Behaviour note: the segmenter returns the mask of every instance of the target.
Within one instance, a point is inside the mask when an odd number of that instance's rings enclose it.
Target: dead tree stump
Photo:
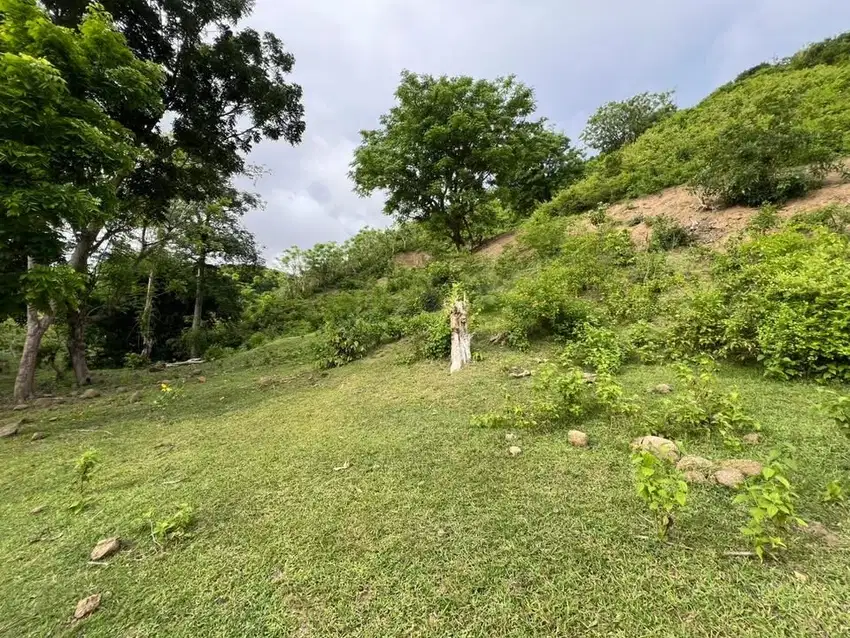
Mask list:
[[[451,365],[450,372],[453,373],[460,370],[471,362],[471,340],[472,336],[469,332],[468,327],[468,303],[465,298],[462,300],[458,299],[453,302],[450,315],[451,337]]]

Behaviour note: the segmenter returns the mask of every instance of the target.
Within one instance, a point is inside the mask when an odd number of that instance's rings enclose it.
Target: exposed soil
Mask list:
[[[404,267],[413,268],[424,268],[432,259],[431,255],[422,251],[409,251],[395,255],[393,259],[394,263]]]
[[[481,254],[486,256],[495,258],[499,256],[511,245],[516,241],[516,235],[515,231],[510,231],[494,237],[486,241],[472,251],[477,254]]]

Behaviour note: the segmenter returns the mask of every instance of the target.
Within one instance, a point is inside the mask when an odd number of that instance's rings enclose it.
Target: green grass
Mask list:
[[[129,393],[106,392],[99,399],[26,414],[34,420],[23,435],[0,444],[0,636],[182,636],[840,636],[850,627],[850,553],[800,534],[780,563],[723,557],[724,551],[744,549],[738,533],[746,514],[731,504],[732,493],[715,487],[693,487],[690,507],[673,528],[670,546],[652,540],[653,525],[635,494],[627,443],[636,432],[597,420],[583,425],[593,444],[586,451],[569,447],[565,431],[519,432],[520,457],[509,458],[504,430],[475,429],[468,424],[474,413],[499,407],[505,386],[521,397],[529,380],[511,380],[501,371],[505,364],[533,365],[548,349],[523,354],[491,349],[471,369],[450,377],[444,363],[401,364],[397,346],[325,375],[309,367],[300,340],[287,340],[204,367],[205,385],[186,375],[183,395],[165,412],[152,407],[162,377],[181,385],[176,374],[100,373],[104,388],[119,382],[146,389],[142,403],[129,404]],[[722,382],[739,387],[745,403],[764,425],[765,444],[742,453],[763,460],[772,444],[788,440],[797,447],[800,470],[793,478],[801,493],[800,512],[845,537],[850,518],[847,505],[823,505],[818,498],[828,480],[849,476],[850,443],[814,409],[814,386],[766,381],[755,371],[723,368]],[[164,518],[184,503],[194,508],[197,520],[190,537],[158,550],[142,517],[151,508]],[[73,462],[86,449],[97,448],[103,461],[89,484],[93,504],[79,515],[66,510],[75,497]],[[646,388],[674,378],[664,367],[630,367],[621,377],[626,386],[650,402]],[[120,534],[126,547],[105,566],[88,564],[88,553],[100,538]],[[105,595],[100,611],[74,627],[69,623],[77,600],[97,591]],[[721,458],[730,454],[713,443],[684,442],[688,451]],[[49,433],[44,441],[28,441],[35,429]]]

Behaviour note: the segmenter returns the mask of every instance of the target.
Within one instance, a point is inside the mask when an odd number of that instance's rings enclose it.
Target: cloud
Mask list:
[[[416,3],[411,0],[258,0],[249,26],[277,33],[297,59],[292,79],[303,86],[307,128],[303,143],[294,148],[282,143],[263,143],[251,154],[250,162],[264,165],[271,173],[250,186],[267,202],[265,210],[250,213],[246,220],[271,259],[290,245],[309,246],[320,241],[342,241],[364,226],[386,226],[390,220],[381,213],[381,197],[363,199],[354,194],[346,173],[361,130],[377,126],[379,116],[390,107],[402,68],[425,73],[492,77],[511,74],[535,88],[539,112],[576,140],[588,116],[603,102],[625,98],[641,91],[675,89],[680,105],[690,105],[741,71],[773,57],[789,55],[806,44],[836,34],[836,25],[850,24],[850,4],[826,0],[748,0],[705,0],[701,2],[671,2],[667,0],[434,0]]]

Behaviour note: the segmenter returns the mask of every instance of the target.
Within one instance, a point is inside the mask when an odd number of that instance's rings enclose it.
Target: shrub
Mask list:
[[[695,237],[693,233],[668,216],[661,215],[646,220],[651,227],[652,231],[649,243],[649,249],[656,251],[665,251],[694,244]]]
[[[850,438],[850,396],[837,393],[833,391],[822,391],[824,395],[823,400],[819,403],[819,407],[842,431],[846,435]]]
[[[560,253],[572,220],[561,216],[553,216],[547,213],[546,208],[538,208],[527,221],[523,223],[517,235],[517,239],[521,246],[528,248],[536,252],[539,257],[545,258],[554,257]]]
[[[846,501],[846,496],[841,482],[837,480],[833,480],[828,483],[822,496],[822,501],[826,503],[834,503]]]
[[[404,333],[412,338],[415,357],[419,359],[431,359],[438,360],[447,358],[450,354],[451,346],[451,329],[449,319],[445,312],[423,313],[409,320]]]
[[[588,368],[598,372],[616,373],[624,362],[626,354],[619,337],[613,330],[584,323],[578,331],[573,341],[567,344],[561,353],[561,361]]]
[[[608,205],[601,203],[589,213],[588,218],[591,224],[597,227],[601,227],[610,221],[610,218],[608,214]]]
[[[150,365],[150,359],[146,356],[136,353],[130,352],[124,355],[124,367],[132,369],[140,369]]]
[[[657,536],[659,540],[665,541],[674,522],[674,514],[686,506],[688,493],[688,486],[679,473],[651,453],[645,450],[635,452],[632,456],[632,462],[636,469],[636,482],[637,494],[644,502],[655,518]]]
[[[786,548],[784,536],[788,533],[792,525],[805,526],[805,521],[796,515],[795,502],[798,497],[787,476],[788,472],[796,467],[790,457],[790,449],[772,450],[768,461],[760,476],[750,480],[744,491],[735,497],[734,503],[746,505],[750,517],[746,526],[740,531],[754,549],[761,561],[766,554],[774,556],[777,552]]]
[[[387,323],[372,321],[365,318],[358,318],[344,323],[327,323],[315,347],[318,365],[323,368],[329,368],[340,367],[365,356],[372,350],[381,344],[387,332]]]
[[[763,235],[772,230],[777,228],[780,224],[777,206],[770,204],[765,204],[760,207],[758,212],[750,219],[747,227],[750,232],[759,235]]]

